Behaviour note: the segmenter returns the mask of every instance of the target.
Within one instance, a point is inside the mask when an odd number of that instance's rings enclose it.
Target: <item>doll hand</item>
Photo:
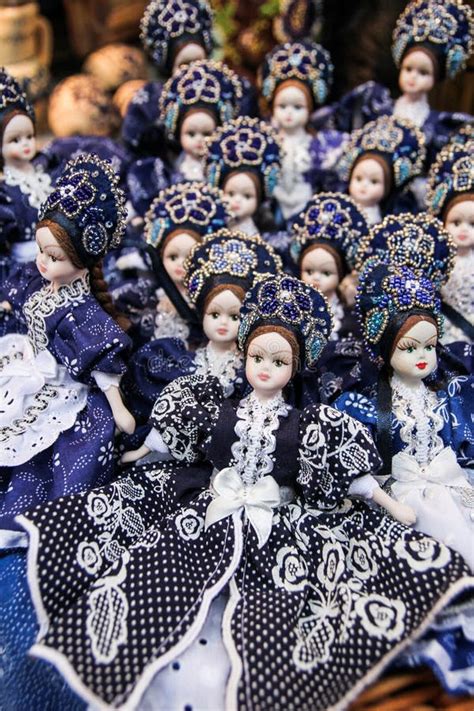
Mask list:
[[[135,462],[140,459],[147,455],[151,450],[143,444],[141,447],[135,450],[132,450],[124,453],[120,459],[120,464],[126,464]]]
[[[387,509],[392,516],[397,520],[403,524],[410,526],[415,525],[417,518],[415,511],[409,506],[405,504],[398,502],[394,501],[392,505]]]
[[[353,272],[345,277],[343,279],[339,285],[339,290],[342,297],[347,306],[352,307],[355,305],[355,299],[357,291],[358,280],[358,276],[356,272]]]
[[[1,302],[0,303],[0,309],[6,312],[10,312],[12,311],[12,307],[10,303],[7,301],[3,301]]]
[[[125,432],[127,434],[133,434],[135,430],[136,424],[135,419],[125,406],[121,408],[119,407],[115,408],[113,414],[115,423],[117,427],[121,432]]]

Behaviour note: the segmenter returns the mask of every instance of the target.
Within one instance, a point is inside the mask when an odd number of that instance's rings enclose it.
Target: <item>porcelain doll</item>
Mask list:
[[[266,58],[260,72],[260,83],[262,94],[272,114],[272,123],[278,131],[282,144],[283,152],[280,179],[273,192],[286,222],[303,210],[317,187],[315,175],[319,166],[315,164],[314,146],[317,142],[313,134],[308,130],[309,118],[315,107],[324,103],[331,85],[333,69],[328,52],[318,44],[300,41],[277,46]]]
[[[245,117],[240,117],[227,123],[217,130],[207,142],[206,153],[204,158],[207,181],[212,185],[221,187],[226,197],[233,216],[230,227],[250,235],[258,233],[259,212],[265,200],[272,196],[280,174],[281,158],[281,146],[275,130],[267,124],[256,119]]]
[[[470,139],[463,145],[451,143],[443,148],[432,167],[428,179],[428,207],[431,213],[441,218],[456,244],[457,251],[453,269],[449,280],[442,290],[443,313],[446,318],[442,342],[464,341],[472,344],[474,340],[474,140]]]
[[[240,321],[239,312],[246,293],[252,285],[270,274],[277,274],[281,269],[281,262],[270,246],[257,236],[251,237],[235,231],[222,229],[204,238],[201,244],[195,245],[185,263],[185,281],[191,302],[195,307],[200,320],[205,338],[204,344],[195,351],[190,351],[182,340],[161,338],[153,341],[138,351],[132,358],[124,385],[136,415],[148,421],[154,404],[164,387],[179,376],[193,374],[216,377],[226,397],[243,392],[246,385],[243,376],[242,356],[237,347],[237,334]],[[133,461],[139,458],[140,454],[131,453],[122,461]]]
[[[125,356],[130,344],[115,313],[101,275],[100,260],[110,246],[119,242],[124,228],[123,196],[110,165],[90,154],[71,160],[58,180],[56,187],[41,208],[35,235],[39,252],[35,263],[24,267],[22,279],[2,284],[3,308],[21,311],[27,325],[27,336],[9,335],[0,339],[2,370],[0,379],[1,419],[1,542],[4,547],[14,538],[14,516],[27,508],[63,495],[89,489],[110,479],[113,471],[113,444],[115,427],[130,433],[135,427],[134,419],[123,403],[119,388],[120,378],[125,370]]]
[[[36,152],[35,123],[34,110],[16,80],[4,71],[0,69],[0,136],[1,148],[0,169],[0,274],[2,281],[7,278],[14,264],[34,261],[37,252],[34,234],[39,208],[52,189],[50,176],[34,160]]]
[[[385,211],[393,212],[399,201],[398,212],[401,205],[407,209],[403,202],[402,189],[422,171],[425,153],[423,136],[419,129],[407,120],[383,117],[375,121],[368,123],[361,129],[353,133],[338,166],[340,176],[347,184],[349,194],[365,212],[371,225],[381,220]]]
[[[87,704],[181,709],[199,698],[204,708],[293,705],[317,711],[350,703],[427,624],[432,614],[474,583],[457,553],[346,494],[352,487],[358,490],[379,461],[366,429],[347,416],[323,405],[300,412],[286,404],[283,392],[299,362],[313,366],[330,333],[330,318],[324,298],[315,289],[288,276],[266,279],[252,290],[245,302],[238,336],[252,392],[242,400],[225,399],[216,379],[190,376],[176,380],[162,395],[154,411],[155,422],[176,461],[133,468],[127,477],[89,494],[65,498],[29,512],[20,521],[30,534],[29,579],[42,631],[30,653],[53,664]],[[377,487],[371,491],[375,499],[390,501]],[[28,698],[29,688],[16,693]]]
[[[472,427],[468,411],[472,388],[472,378],[462,377],[451,380],[443,390],[434,391],[423,382],[437,367],[436,344],[442,325],[438,292],[431,280],[405,266],[369,263],[361,276],[358,295],[358,305],[367,349],[380,368],[377,399],[370,399],[356,394],[342,395],[335,404],[369,426],[376,433],[378,447],[384,459],[383,475],[389,475],[388,488],[397,499],[413,507],[417,516],[415,527],[441,541],[460,552],[472,569],[474,565],[474,551],[472,546],[474,491],[468,480],[466,469],[472,460]]]

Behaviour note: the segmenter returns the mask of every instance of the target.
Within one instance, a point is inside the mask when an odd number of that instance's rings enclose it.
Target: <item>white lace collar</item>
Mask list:
[[[428,117],[430,111],[430,107],[426,95],[417,101],[415,102],[411,101],[403,94],[395,101],[394,108],[394,116],[412,121],[417,127],[422,127]]]
[[[247,235],[252,236],[258,234],[258,230],[252,218],[248,217],[243,220],[244,221],[239,222],[236,220],[231,220],[230,227],[242,232]]]
[[[224,391],[225,397],[229,397],[233,392],[238,370],[241,367],[243,360],[241,353],[235,349],[232,349],[224,352],[216,351],[210,342],[204,347],[200,348],[196,351],[195,358],[196,369],[195,374],[201,374],[205,376],[212,375],[217,377]]]
[[[339,333],[344,315],[344,308],[342,303],[336,292],[334,293],[328,301],[333,319],[333,329],[330,336],[330,340],[339,340]]]
[[[4,166],[3,171],[4,179],[6,184],[12,186],[18,186],[24,194],[28,195],[28,200],[31,206],[38,209],[52,191],[51,179],[49,175],[45,173],[40,165],[34,165],[34,172],[26,173],[10,166]]]

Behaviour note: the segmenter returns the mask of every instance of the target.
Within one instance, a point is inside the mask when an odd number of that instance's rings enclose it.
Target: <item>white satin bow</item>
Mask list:
[[[411,485],[418,482],[422,487],[429,483],[456,486],[467,486],[465,474],[457,461],[455,451],[450,447],[445,447],[435,456],[427,466],[421,467],[413,457],[404,452],[400,452],[392,458],[392,475],[396,480],[402,484],[408,483]]]
[[[261,548],[267,541],[270,535],[274,508],[280,504],[280,493],[279,486],[273,477],[268,475],[263,477],[251,486],[245,485],[235,468],[227,467],[218,472],[215,476],[213,482],[213,488],[217,495],[209,505],[206,512],[205,525],[206,529],[214,523],[244,509],[246,514],[258,537],[258,547]]]

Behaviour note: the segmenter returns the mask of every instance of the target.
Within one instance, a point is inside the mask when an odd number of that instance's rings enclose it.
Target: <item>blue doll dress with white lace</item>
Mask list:
[[[187,678],[199,690],[202,708],[310,707],[316,711],[341,708],[377,677],[393,657],[425,628],[433,616],[454,596],[474,583],[459,555],[439,543],[346,496],[352,482],[378,468],[379,459],[367,431],[354,420],[324,405],[301,412],[288,406],[280,395],[263,404],[252,394],[242,400],[225,400],[217,380],[190,376],[171,383],[154,409],[154,420],[176,461],[134,467],[125,478],[88,494],[67,497],[30,511],[20,520],[30,534],[29,581],[40,624],[40,635],[30,653],[55,665],[75,691],[93,707],[124,708],[180,709],[196,700],[188,697]],[[219,649],[219,666],[206,653],[207,646],[201,643],[204,628],[214,620],[213,630],[223,642]],[[28,699],[29,689],[18,689],[18,697]]]
[[[125,356],[130,344],[128,337],[102,308],[91,292],[88,277],[78,279],[53,291],[49,283],[44,281],[35,265],[25,265],[22,282],[2,285],[2,297],[10,302],[14,312],[20,313],[26,325],[27,335],[8,335],[0,339],[0,482],[0,542],[6,546],[15,542],[18,526],[13,520],[14,516],[28,508],[66,494],[87,490],[110,480],[113,474],[113,447],[115,424],[103,390],[118,382],[125,369]]]

